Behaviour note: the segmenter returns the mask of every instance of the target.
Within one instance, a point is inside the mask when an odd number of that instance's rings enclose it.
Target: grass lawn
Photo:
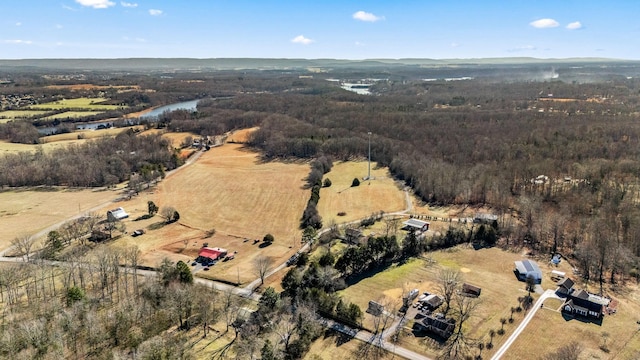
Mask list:
[[[407,207],[404,193],[395,180],[391,176],[387,168],[371,168],[371,174],[374,180],[370,181],[363,181],[362,177],[367,175],[367,161],[355,161],[351,162],[338,162],[334,164],[330,172],[323,177],[330,179],[332,183],[331,187],[321,188],[318,210],[323,219],[323,223],[327,225],[334,221],[338,224],[358,220],[380,211],[389,212],[401,211]],[[360,178],[361,184],[357,187],[350,187],[354,178]],[[341,212],[347,213],[343,216],[337,216]]]
[[[545,309],[538,311],[527,327],[506,353],[503,359],[519,359],[526,358],[532,354],[537,354],[541,356],[571,342],[577,342],[582,346],[583,350],[581,358],[588,359],[640,359],[640,336],[636,322],[639,309],[638,303],[632,304],[622,300],[617,315],[605,316],[601,325],[576,319],[564,318],[561,313],[553,310]],[[603,351],[599,347],[604,344],[603,333],[608,333],[607,346],[610,350],[609,354]]]

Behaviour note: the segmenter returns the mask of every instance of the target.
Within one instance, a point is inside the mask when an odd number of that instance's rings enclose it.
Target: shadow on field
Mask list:
[[[333,329],[327,329],[324,334],[324,339],[330,338],[331,337],[335,337],[335,343],[337,347],[338,347],[352,340],[354,337],[343,333]]]
[[[365,271],[360,274],[350,276],[345,279],[346,286],[352,286],[363,280],[371,277],[379,273],[388,269],[394,263],[384,263],[382,264],[378,264],[370,269]]]
[[[564,320],[568,322],[568,321],[575,320],[584,323],[591,323],[600,326],[602,326],[602,317],[601,317],[597,319],[584,317],[580,316],[576,316],[562,312],[562,316]]]

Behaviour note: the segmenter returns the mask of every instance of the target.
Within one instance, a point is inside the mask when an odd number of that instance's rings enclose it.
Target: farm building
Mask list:
[[[425,293],[418,298],[418,302],[424,306],[428,307],[430,310],[434,310],[440,306],[444,302],[442,298],[438,296],[438,295]]]
[[[402,228],[405,230],[423,231],[427,231],[429,228],[430,223],[425,221],[420,220],[413,218],[412,218],[404,222],[403,223],[404,227]]]
[[[474,215],[473,221],[474,223],[487,224],[491,224],[495,221],[497,221],[498,217],[497,215],[485,213],[478,213]]]
[[[206,247],[202,247],[199,252],[197,260],[198,262],[207,261],[218,260],[218,259],[223,257],[227,255],[227,250],[225,249],[220,248],[216,247],[214,248]]]
[[[455,321],[452,319],[445,319],[442,317],[428,315],[420,321],[416,321],[415,325],[420,328],[434,333],[446,339],[450,337],[453,333],[455,326]]]
[[[527,277],[532,276],[536,284],[540,284],[542,281],[542,272],[538,266],[534,261],[530,260],[523,260],[519,261],[515,261],[515,267],[514,271],[520,281],[526,281]]]
[[[107,211],[107,217],[108,221],[115,221],[124,219],[129,217],[129,216],[122,207],[118,207],[118,208],[111,210]]]
[[[462,294],[466,296],[473,297],[479,297],[481,293],[481,288],[467,283],[463,283],[462,288]]]
[[[354,228],[347,228],[345,231],[345,237],[346,241],[352,244],[356,244],[360,243],[360,239],[364,236],[362,231],[360,229]]]

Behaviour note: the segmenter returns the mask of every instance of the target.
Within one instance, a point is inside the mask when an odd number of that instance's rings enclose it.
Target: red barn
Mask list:
[[[225,249],[220,248],[216,247],[214,248],[206,247],[202,247],[199,252],[198,261],[202,261],[207,260],[209,261],[216,260],[223,257],[227,255],[227,250]]]

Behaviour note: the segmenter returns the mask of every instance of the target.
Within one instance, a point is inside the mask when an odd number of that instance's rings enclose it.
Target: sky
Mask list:
[[[170,58],[300,58],[369,59],[428,58],[433,59],[519,57],[551,58],[594,57],[640,60],[640,0],[375,0],[363,1],[341,0],[250,0],[3,0],[0,4],[0,59],[67,58],[128,58],[147,57]]]

